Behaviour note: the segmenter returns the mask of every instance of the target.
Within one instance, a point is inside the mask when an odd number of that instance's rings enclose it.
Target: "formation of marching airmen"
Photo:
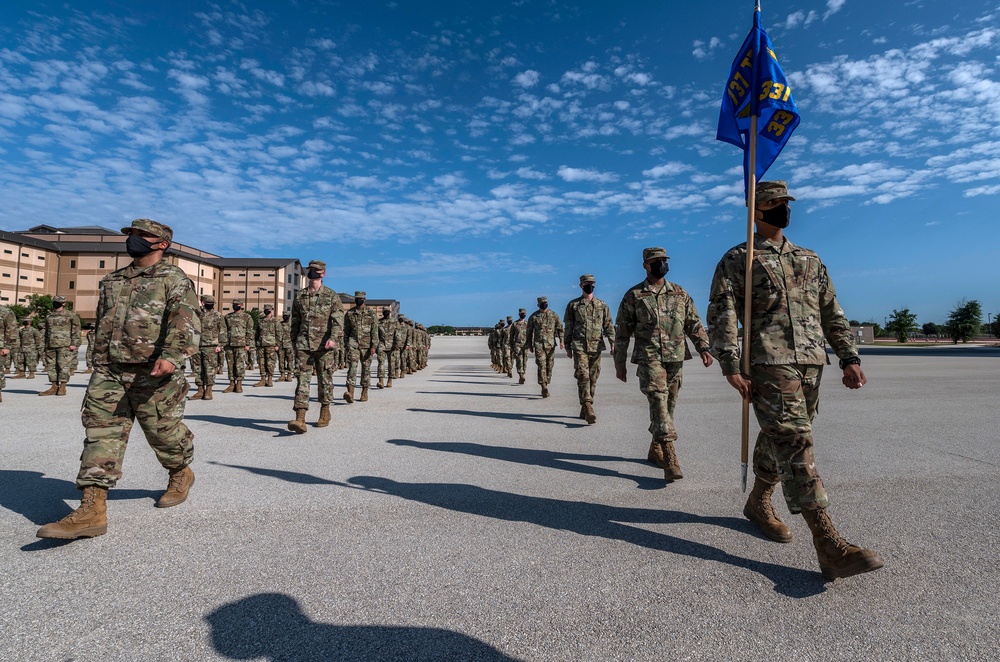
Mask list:
[[[878,552],[848,543],[837,531],[827,511],[829,500],[815,463],[811,424],[818,411],[818,391],[829,343],[839,359],[842,385],[855,390],[867,383],[852,332],[823,263],[815,252],[792,244],[782,233],[789,223],[791,196],[781,180],[756,185],[754,259],[747,270],[747,244],[736,245],[721,258],[713,278],[705,327],[688,292],[667,279],[669,257],[662,246],[642,251],[643,280],[625,292],[613,323],[608,305],[594,296],[596,277],[586,273],[579,278],[580,296],[569,302],[562,319],[538,296],[536,312],[500,319],[488,340],[494,369],[525,384],[527,353],[534,354],[542,397],[548,397],[556,348],[573,358],[582,418],[596,424],[594,400],[603,351],[610,348],[617,380],[627,382],[627,362],[635,365],[640,391],[648,398],[651,440],[647,459],[662,468],[667,483],[683,478],[675,446],[678,438],[673,419],[690,341],[707,369],[717,360],[728,383],[754,408],[760,428],[753,456],[754,486],[742,512],[771,541],[790,543],[793,534],[773,509],[772,496],[780,484],[790,513],[802,515],[811,530],[820,568],[825,578],[847,577],[883,567]],[[62,520],[40,527],[38,537],[72,539],[105,534],[107,490],[117,483],[131,426],[137,421],[170,479],[157,507],[170,507],[184,502],[192,485],[193,435],[182,420],[189,387],[183,368],[191,357],[198,389],[191,399],[210,401],[223,356],[229,369],[229,392],[241,393],[250,350],[254,347],[261,377],[254,387],[268,387],[295,374],[297,382],[289,430],[305,434],[313,372],[318,379],[319,428],[329,425],[334,370],[348,366],[344,401],[354,403],[360,364],[360,402],[368,400],[372,357],[378,357],[378,388],[426,366],[430,337],[419,324],[366,306],[365,291],[355,292],[355,307],[345,313],[339,294],[323,285],[327,265],[318,259],[308,263],[307,286],[297,292],[290,314],[279,323],[269,305],[257,327],[239,301],[224,319],[205,296],[200,307],[190,278],[163,257],[174,236],[168,225],[140,218],[122,230],[132,263],[101,280],[96,324],[87,351],[92,372],[81,412],[86,434],[76,485],[83,493],[80,507]],[[0,356],[18,355],[19,374],[32,375],[38,359],[31,349],[44,343],[51,387],[40,395],[63,395],[81,342],[79,318],[64,309],[65,300],[59,297],[40,335],[0,306]],[[740,324],[749,329],[748,368],[741,367]],[[746,276],[752,278],[750,319],[743,320]]]

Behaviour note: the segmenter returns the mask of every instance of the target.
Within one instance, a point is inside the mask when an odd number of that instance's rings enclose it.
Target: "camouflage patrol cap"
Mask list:
[[[518,312],[521,313],[526,313],[526,309],[524,308],[519,308]]]
[[[391,309],[387,306],[383,306],[381,309],[382,312],[391,312]]]
[[[539,304],[548,302],[547,297],[543,296],[539,296],[541,297],[537,297],[537,303]]]
[[[511,316],[507,316],[506,320],[508,323],[513,321],[513,317]]]
[[[498,322],[499,325],[503,325],[505,321],[502,317]]]
[[[580,284],[583,284],[587,282],[596,282],[594,276],[591,274],[585,274],[580,276]]]
[[[140,230],[153,235],[161,239],[170,242],[172,241],[172,229],[168,226],[150,219],[141,218],[133,220],[130,226],[121,228],[122,234],[129,234],[134,230]]]
[[[756,204],[760,204],[779,199],[795,200],[795,198],[789,195],[786,182],[782,180],[766,181],[758,183],[755,190],[755,198]]]
[[[274,307],[273,308],[273,304],[264,304],[263,309],[265,311],[273,311]]]
[[[355,291],[354,296],[356,298],[366,298],[366,293],[363,291]]]
[[[644,262],[654,259],[669,259],[669,257],[666,253],[665,249],[661,247],[650,247],[644,249],[642,254]]]
[[[62,295],[57,295],[53,297],[53,303],[66,303],[67,299]]]
[[[203,295],[201,298],[204,303],[210,303],[214,304],[215,300],[214,296],[210,295]]]
[[[321,271],[326,271],[326,263],[322,261],[318,260],[311,260],[308,264],[308,269],[313,269]]]
[[[245,301],[241,298],[234,298],[232,302],[233,305],[243,305]]]

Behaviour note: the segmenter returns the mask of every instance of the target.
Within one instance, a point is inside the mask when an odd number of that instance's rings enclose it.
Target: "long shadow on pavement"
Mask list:
[[[432,379],[428,379],[427,382],[445,383],[454,384],[462,384],[485,385],[497,385],[503,382],[493,381],[489,382],[483,381],[455,380]],[[504,377],[505,380],[509,378]]]
[[[304,473],[240,465],[235,465],[212,461],[206,463],[231,468],[240,469],[254,474],[279,479],[288,482],[301,484],[332,485],[340,485],[341,483],[309,474]]]
[[[271,432],[276,433],[273,437],[278,437],[295,436],[295,433],[286,429],[287,421],[277,421],[265,419],[252,419],[203,414],[189,414],[185,413],[185,419],[197,420],[238,428],[251,429],[266,432]],[[271,426],[281,426],[276,428]]]
[[[664,552],[718,562],[759,573],[773,582],[776,592],[795,598],[809,597],[826,591],[821,573],[743,558],[712,546],[624,524],[698,524],[724,527],[750,536],[750,525],[746,520],[727,517],[706,517],[678,511],[623,507],[529,496],[491,490],[465,484],[421,483],[406,483],[375,476],[354,476],[343,485],[386,494],[450,510],[508,521],[529,523],[548,528],[620,541]]]
[[[216,652],[229,658],[241,660],[262,658],[292,662],[317,662],[333,660],[405,660],[409,661],[480,660],[487,662],[516,662],[516,658],[509,657],[490,645],[461,633],[439,628],[394,626],[335,625],[311,620],[293,597],[280,593],[260,593],[223,605],[204,617],[211,628],[211,640]]]
[[[529,399],[536,399],[540,396],[521,393],[493,393],[471,392],[456,392],[434,391],[417,391],[416,394],[437,394],[446,395],[467,396],[490,397],[512,398]]]
[[[626,479],[634,481],[640,489],[649,490],[663,488],[664,479],[645,476],[629,475],[610,469],[582,464],[577,462],[629,462],[646,466],[648,462],[616,456],[571,453],[545,450],[494,446],[463,442],[423,442],[406,439],[389,439],[386,443],[435,451],[457,453],[533,466],[537,466],[592,475]]]
[[[437,414],[449,414],[502,419],[507,420],[547,423],[562,425],[568,428],[578,428],[587,427],[586,423],[569,423],[565,420],[580,421],[574,417],[555,415],[529,414],[501,412],[489,412],[466,410],[442,410],[415,408],[408,408],[407,411]]]

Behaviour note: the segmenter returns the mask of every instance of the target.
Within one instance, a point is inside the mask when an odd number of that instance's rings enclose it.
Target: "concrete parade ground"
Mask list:
[[[540,398],[531,354],[527,385],[498,375],[490,368],[485,338],[436,338],[426,369],[349,406],[342,399],[345,372],[338,372],[331,427],[316,429],[319,406],[313,402],[307,435],[288,433],[294,383],[251,389],[258,372],[248,371],[243,394],[221,394],[229,380],[220,378],[213,402],[188,402],[185,420],[195,435],[195,484],[186,503],[166,510],[153,507],[168,478],[135,425],[120,484],[108,494],[108,534],[71,542],[36,539],[37,527],[67,515],[79,502],[74,485],[83,437],[79,411],[88,376],[75,374],[64,397],[36,397],[48,379],[8,380],[0,408],[0,632],[0,660],[763,660],[996,660],[1000,654],[1000,532],[1000,452],[996,414],[1000,400],[1000,351],[970,348],[861,354],[870,383],[858,392],[844,389],[835,366],[827,369],[815,431],[817,464],[831,498],[831,516],[847,540],[879,550],[886,567],[873,573],[827,582],[822,578],[805,521],[789,515],[779,493],[774,504],[796,537],[789,545],[768,541],[741,515],[745,497],[739,486],[740,402],[717,368],[688,361],[677,410],[678,451],[685,478],[666,485],[662,470],[646,462],[648,410],[631,366],[627,385],[618,382],[606,354],[596,400],[597,425],[580,420],[571,360],[560,352],[549,399]]]

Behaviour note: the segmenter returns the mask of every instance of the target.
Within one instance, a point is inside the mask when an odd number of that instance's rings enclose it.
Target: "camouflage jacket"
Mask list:
[[[247,346],[253,347],[255,343],[255,332],[253,318],[244,310],[229,312],[224,318],[226,325],[227,345],[232,347]]]
[[[20,340],[20,336],[16,317],[10,307],[6,306],[0,306],[0,349],[6,349],[13,353],[18,348]]]
[[[635,336],[635,344],[630,362],[637,364],[679,362],[692,358],[684,336],[690,339],[699,353],[709,350],[708,338],[691,296],[680,286],[666,280],[658,290],[645,280],[626,291],[617,312],[614,357],[616,369],[622,369],[626,366],[630,338]]]
[[[201,330],[200,347],[209,347],[224,346],[228,344],[228,333],[226,321],[220,313],[214,310],[203,310],[200,315],[201,323]]]
[[[752,276],[752,313],[750,323],[750,362],[754,365],[775,365],[792,364],[823,365],[827,358],[823,337],[828,340],[840,358],[857,356],[856,344],[825,267],[815,252],[795,245],[785,238],[780,246],[755,236]],[[712,283],[707,319],[713,353],[718,359],[725,375],[741,373],[741,335],[737,325],[743,320],[746,249],[745,242],[726,253],[717,266]]]
[[[527,320],[518,320],[514,321],[510,328],[509,339],[511,350],[519,351],[527,344]]]
[[[505,326],[497,330],[497,348],[502,351],[509,351],[511,326]]]
[[[380,340],[379,351],[392,351],[395,347],[395,334],[398,322],[391,318],[380,318],[378,322],[382,332],[382,337]]]
[[[575,352],[591,353],[607,349],[603,338],[613,339],[615,332],[611,317],[609,308],[606,303],[595,297],[590,302],[582,296],[569,302],[564,315],[565,334],[567,345]]]
[[[106,275],[100,282],[95,328],[91,333],[94,345],[93,360],[95,365],[149,363],[161,358],[181,369],[186,359],[198,351],[201,325],[198,313],[198,302],[193,283],[181,269],[162,259],[155,264],[143,268],[133,264]]]
[[[326,286],[322,286],[313,293],[307,287],[298,291],[292,308],[291,323],[291,333],[293,345],[297,350],[310,351],[323,351],[327,339],[339,344],[343,343],[344,320],[343,304],[338,294]]]
[[[260,317],[256,337],[256,343],[257,347],[266,348],[274,348],[280,345],[282,333],[280,320],[274,317],[273,312],[271,317]]]
[[[382,329],[379,324],[377,314],[373,308],[365,306],[364,308],[353,308],[345,313],[344,332],[345,340],[348,345],[366,351],[380,344],[384,344]]]
[[[18,330],[19,334],[19,346],[22,351],[31,349],[40,350],[44,350],[44,338],[41,332],[32,326],[23,326]]]
[[[289,320],[280,323],[282,333],[280,345],[281,348],[286,349],[292,348],[291,325],[291,319],[289,316]]]
[[[408,334],[407,331],[407,326],[397,320],[394,334],[393,347],[394,351],[405,349]]]
[[[79,347],[82,343],[80,318],[74,313],[65,309],[65,307],[59,310],[54,310],[49,313],[42,328],[45,339],[47,349],[74,347]]]
[[[557,347],[556,337],[561,342],[564,336],[564,330],[558,314],[549,309],[534,311],[528,319],[526,343],[536,349],[549,350]]]

